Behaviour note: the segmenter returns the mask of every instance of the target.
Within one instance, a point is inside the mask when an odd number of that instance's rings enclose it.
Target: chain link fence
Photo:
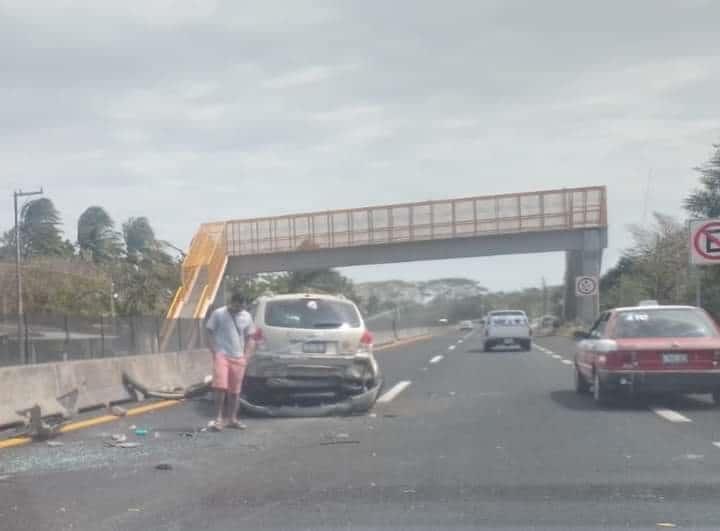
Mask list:
[[[204,347],[206,343],[202,319],[181,319],[170,321],[161,316],[110,317],[106,316],[88,317],[46,314],[29,314],[25,316],[22,341],[26,355],[24,360],[21,356],[22,349],[17,340],[17,319],[15,315],[0,315],[0,366],[113,357],[164,352],[186,351]]]

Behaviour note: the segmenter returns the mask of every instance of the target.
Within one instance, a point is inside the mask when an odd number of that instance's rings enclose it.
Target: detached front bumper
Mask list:
[[[720,371],[715,370],[701,371],[616,371],[598,370],[598,376],[602,383],[610,389],[639,393],[659,393],[663,392],[672,393],[709,393],[720,390]]]

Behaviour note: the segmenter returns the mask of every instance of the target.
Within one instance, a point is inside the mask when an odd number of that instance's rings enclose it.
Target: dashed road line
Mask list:
[[[669,409],[661,408],[650,408],[655,414],[664,419],[674,423],[689,423],[693,421],[691,419],[675,411]]]
[[[377,403],[389,403],[408,387],[411,385],[411,381],[401,381],[396,384],[379,398],[377,399]]]
[[[429,361],[430,364],[435,364],[444,359],[444,356],[442,355],[437,355],[432,358]]]
[[[713,442],[713,444],[712,442],[713,446],[718,447],[716,448],[720,448],[720,442]]]
[[[451,350],[455,350],[456,346],[454,345],[450,345],[448,348],[448,350],[453,351]]]
[[[561,362],[564,364],[568,365],[572,365],[574,363],[570,360],[566,359],[562,359]]]
[[[563,357],[557,354],[552,354],[551,358],[559,360]]]

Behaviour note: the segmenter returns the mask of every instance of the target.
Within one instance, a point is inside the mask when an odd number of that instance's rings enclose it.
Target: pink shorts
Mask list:
[[[212,388],[222,390],[235,394],[240,394],[246,366],[246,361],[244,357],[237,357],[229,356],[224,353],[217,353],[214,355]]]

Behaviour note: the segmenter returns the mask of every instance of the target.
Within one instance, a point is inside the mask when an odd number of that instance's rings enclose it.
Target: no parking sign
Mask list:
[[[713,220],[693,221],[690,226],[690,243],[692,263],[696,265],[715,265],[720,264],[720,219]]]

